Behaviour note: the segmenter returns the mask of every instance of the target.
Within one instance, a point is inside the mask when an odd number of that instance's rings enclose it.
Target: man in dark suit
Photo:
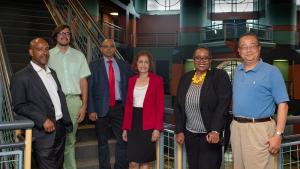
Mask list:
[[[116,51],[116,47],[112,39],[107,39],[102,42],[101,50],[103,57],[89,63],[91,74],[88,78],[88,108],[89,120],[96,121],[95,128],[98,141],[98,149],[100,168],[103,169],[110,169],[110,156],[108,144],[109,132],[109,124],[111,124],[112,129],[117,140],[115,155],[116,161],[114,165],[114,169],[126,169],[128,166],[126,155],[127,146],[122,137],[122,127],[124,112],[124,108],[127,94],[128,78],[136,74],[131,69],[127,61],[114,58],[114,54]]]
[[[12,76],[10,88],[11,91],[12,101],[14,107],[14,111],[19,115],[25,116],[33,121],[35,125],[33,129],[32,129],[35,140],[33,143],[33,147],[37,160],[38,165],[40,169],[61,169],[63,165],[64,149],[66,131],[70,133],[73,129],[71,120],[69,114],[64,93],[63,93],[55,71],[46,66],[49,58],[49,45],[44,39],[38,38],[31,41],[29,52],[32,57],[32,59],[28,66],[23,69]]]

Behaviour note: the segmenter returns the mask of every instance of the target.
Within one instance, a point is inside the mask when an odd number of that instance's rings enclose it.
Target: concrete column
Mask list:
[[[197,0],[199,1],[191,0],[181,0],[180,3],[180,33],[181,31],[180,38],[180,44],[181,46],[190,45],[196,45],[201,42],[200,41],[200,37],[201,27],[205,27],[206,26],[207,16],[207,1],[205,0]]]
[[[294,0],[266,0],[267,20],[267,24],[273,26],[273,41],[277,44],[286,44],[295,45],[296,40],[297,22],[297,8],[296,1]]]

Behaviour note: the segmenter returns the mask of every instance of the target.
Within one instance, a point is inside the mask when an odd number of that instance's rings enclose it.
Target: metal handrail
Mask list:
[[[2,72],[1,70],[1,75],[3,78],[3,80],[1,80],[2,85],[4,88],[4,95],[7,99],[5,100],[8,106],[10,117],[13,121],[14,118],[14,115],[11,102],[11,95],[9,91],[10,82],[10,78],[12,75],[12,70],[11,68],[9,59],[5,45],[2,30],[0,25],[0,61]]]
[[[75,0],[75,1],[81,9],[88,19],[89,21],[95,29],[100,35],[103,39],[107,39],[106,35],[103,32],[98,26],[97,24],[90,15],[85,8],[81,3],[79,0]],[[80,18],[81,16],[83,19],[82,15],[81,15],[72,1],[73,0],[67,0],[69,4],[72,8],[72,9],[80,14],[76,15]],[[122,59],[123,59],[123,58],[117,50],[116,49],[115,55],[117,58]],[[87,28],[88,32],[93,32],[91,28]],[[98,46],[98,43],[97,45],[99,48],[100,50],[101,45]],[[93,35],[95,36],[94,32]],[[93,36],[92,37],[93,39]],[[98,39],[97,40],[98,42]]]
[[[105,21],[99,21],[99,23],[102,22],[108,25],[112,26],[112,28],[116,28],[121,30],[125,30],[124,29],[118,26]]]

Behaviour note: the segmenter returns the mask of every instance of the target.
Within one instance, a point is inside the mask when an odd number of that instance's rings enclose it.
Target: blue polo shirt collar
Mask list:
[[[247,71],[250,71],[257,72],[263,63],[263,61],[260,57],[259,61],[260,59],[259,63],[252,69]],[[245,65],[246,64],[242,63],[242,67],[241,65],[240,70],[244,70],[245,72]]]

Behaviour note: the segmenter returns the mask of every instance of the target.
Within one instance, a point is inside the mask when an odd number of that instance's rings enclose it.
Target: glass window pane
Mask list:
[[[180,10],[180,0],[147,0],[147,11],[152,11],[161,10],[165,11],[166,10]]]

